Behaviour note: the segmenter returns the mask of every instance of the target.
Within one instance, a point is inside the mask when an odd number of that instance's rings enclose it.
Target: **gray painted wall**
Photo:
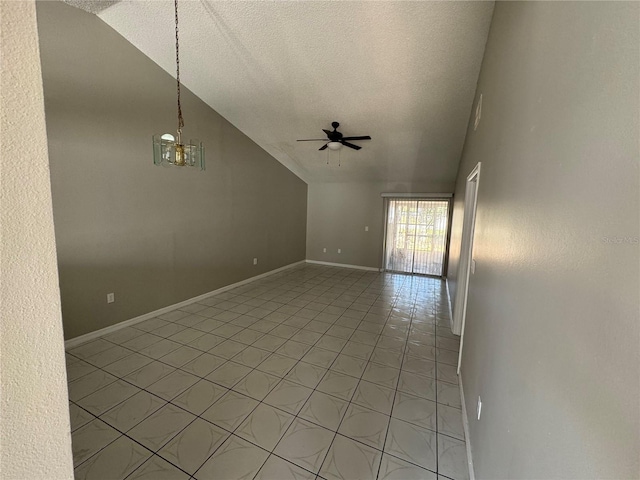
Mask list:
[[[638,478],[640,473],[639,372],[639,210],[639,152],[640,4],[621,2],[497,2],[478,87],[483,96],[482,120],[477,131],[469,129],[456,188],[456,209],[449,277],[453,281],[458,264],[465,179],[477,162],[482,161],[474,255],[477,261],[476,274],[471,276],[462,373],[476,476],[480,478]],[[475,420],[478,395],[484,400],[481,421]]]
[[[454,186],[450,184],[430,184],[426,183],[414,184],[397,182],[383,183],[346,183],[312,183],[308,187],[307,259],[321,261],[378,268],[382,266],[384,226],[384,204],[381,193],[450,193]],[[369,232],[365,231],[365,226],[369,226]],[[343,253],[336,253],[339,247]],[[322,251],[326,246],[327,252]]]
[[[54,214],[66,339],[99,329],[305,258],[307,185],[186,89],[182,89],[186,137],[202,139],[206,148],[207,170],[203,172],[157,167],[152,164],[151,136],[155,133],[175,132],[175,80],[97,17],[57,1],[37,4],[41,48]],[[114,291],[117,302],[107,305],[106,294]],[[253,257],[258,257],[259,265],[253,266]]]

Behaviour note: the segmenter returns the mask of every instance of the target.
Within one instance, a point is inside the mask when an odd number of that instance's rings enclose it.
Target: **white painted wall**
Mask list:
[[[46,136],[35,5],[33,1],[0,1],[1,36],[1,166],[0,208],[1,212],[1,344],[0,476],[4,479],[27,480],[56,480],[73,478],[70,429],[62,328],[54,236]]]

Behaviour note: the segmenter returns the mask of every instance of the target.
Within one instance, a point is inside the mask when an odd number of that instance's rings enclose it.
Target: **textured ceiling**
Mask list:
[[[180,2],[181,72],[182,83],[306,182],[347,181],[418,182],[451,185],[456,174],[492,14],[494,2],[322,1],[306,2],[284,1],[230,1],[184,0]],[[167,71],[174,76],[173,2],[125,0],[97,13],[106,22]],[[374,140],[357,142],[363,149],[318,152],[321,142],[295,142],[301,138],[323,138],[322,128],[329,128],[333,120],[339,121],[344,135],[371,135]],[[186,131],[188,137],[189,113],[185,111]]]
[[[110,7],[122,0],[62,0],[66,3],[72,6],[79,8],[88,12],[96,14]]]

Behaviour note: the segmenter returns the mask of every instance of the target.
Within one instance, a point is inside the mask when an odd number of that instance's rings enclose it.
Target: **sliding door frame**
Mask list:
[[[381,272],[399,273],[411,275],[418,275],[436,278],[445,278],[448,266],[449,247],[450,242],[452,213],[453,201],[452,203],[453,194],[449,193],[382,193],[383,201],[383,243],[381,265]],[[386,268],[387,262],[387,230],[389,206],[390,200],[395,200],[418,201],[422,200],[427,201],[446,201],[448,205],[447,208],[447,233],[445,239],[445,249],[443,261],[442,271],[440,276],[434,275],[389,270]]]

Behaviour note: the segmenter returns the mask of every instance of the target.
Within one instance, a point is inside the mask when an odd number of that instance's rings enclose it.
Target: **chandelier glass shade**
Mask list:
[[[154,164],[163,166],[188,167],[195,167],[205,171],[205,152],[204,145],[198,140],[193,139],[186,143],[176,139],[173,134],[153,135],[153,152]]]
[[[178,21],[178,0],[174,0],[175,18],[176,75],[177,87],[177,111],[178,127],[176,136],[167,133],[153,136],[153,159],[155,165],[182,167],[194,167],[204,170],[205,168],[204,145],[198,140],[191,140],[187,143],[182,142],[182,130],[184,123],[181,107],[180,86],[179,38]]]

